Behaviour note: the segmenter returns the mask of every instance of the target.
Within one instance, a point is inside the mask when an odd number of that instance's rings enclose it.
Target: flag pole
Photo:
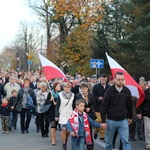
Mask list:
[[[56,105],[56,103],[54,99],[50,85],[50,82],[47,80],[48,87],[50,91],[51,95],[51,97],[50,101],[53,101],[54,105]]]

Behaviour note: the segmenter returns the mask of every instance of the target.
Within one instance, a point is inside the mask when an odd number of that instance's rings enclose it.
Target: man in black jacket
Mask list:
[[[148,90],[147,88],[144,92],[145,94],[145,98],[143,102],[137,109],[137,115],[138,119],[142,119],[142,115],[143,117],[144,124],[145,136],[146,148],[149,149],[150,149],[150,81],[148,81]]]
[[[94,85],[93,89],[93,93],[95,98],[95,113],[97,117],[98,118],[94,121],[101,123],[101,115],[100,110],[101,112],[101,106],[103,98],[104,95],[108,88],[110,87],[107,82],[107,78],[106,74],[101,74],[100,79],[100,83],[99,83],[95,85]],[[100,137],[101,141],[104,141],[105,133],[105,129],[99,128],[95,128],[94,135],[94,139],[98,139],[97,138],[98,133],[100,133]]]
[[[32,76],[32,81],[30,83],[30,88],[34,90],[35,89],[37,88],[37,77],[36,76]]]
[[[128,138],[129,138],[129,130],[128,123],[129,125],[132,121],[133,111],[133,103],[130,90],[126,87],[123,85],[125,84],[124,75],[122,72],[117,72],[115,76],[115,84],[108,89],[104,97],[104,99],[102,103],[101,112],[102,121],[102,125],[105,125],[105,128],[107,128],[106,138],[105,139],[106,141],[105,150],[111,150],[112,148],[112,143],[114,135],[115,132],[118,131],[120,138],[122,142],[123,148],[125,150],[131,150],[131,149]],[[106,115],[107,117],[107,122],[106,119]]]

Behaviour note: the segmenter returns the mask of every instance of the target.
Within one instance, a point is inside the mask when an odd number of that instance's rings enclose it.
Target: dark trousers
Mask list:
[[[39,117],[39,121],[41,132],[42,137],[43,136],[48,134],[49,130],[48,131],[49,127],[49,124],[48,115],[47,115],[43,113],[39,113],[38,115]]]
[[[31,120],[31,116],[32,114],[30,109],[28,109],[22,108],[22,110],[20,114],[21,120],[20,119],[21,127],[21,131],[28,130],[29,129],[29,125]]]
[[[144,137],[143,123],[143,119],[138,119],[136,120],[137,132],[138,138]]]
[[[39,114],[36,114],[35,122],[37,130],[40,130],[40,125],[39,118]]]
[[[134,122],[130,124],[129,127],[130,138],[135,138],[136,130],[136,122]]]

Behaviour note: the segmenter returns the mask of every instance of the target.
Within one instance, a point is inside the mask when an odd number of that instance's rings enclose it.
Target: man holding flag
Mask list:
[[[104,99],[102,103],[101,111],[102,123],[106,128],[107,126],[106,136],[105,141],[106,139],[106,145],[105,149],[107,150],[111,150],[112,148],[112,143],[115,132],[118,131],[120,138],[122,142],[123,148],[125,150],[131,150],[131,149],[128,138],[129,138],[129,129],[128,125],[132,122],[133,108],[133,104],[130,90],[126,87],[124,86],[125,82],[124,75],[122,72],[117,72],[115,75],[115,84],[108,89],[104,97]],[[106,119],[106,115],[107,117],[107,122]]]
[[[137,107],[139,107],[143,102],[145,95],[142,89],[141,88],[135,81],[126,71],[126,70],[121,67],[117,62],[106,53],[106,56],[108,60],[109,64],[113,77],[115,77],[115,84],[109,88],[106,94],[105,93],[104,99],[102,103],[102,109],[101,113],[102,117],[102,121],[107,129],[106,138],[106,150],[111,150],[112,148],[112,143],[115,131],[118,131],[119,134],[123,145],[123,149],[127,150],[131,150],[131,148],[128,140],[129,136],[129,129],[128,125],[132,122],[133,109],[133,105],[132,96],[136,97],[138,99],[137,103]],[[107,122],[106,119],[106,114],[107,116]]]

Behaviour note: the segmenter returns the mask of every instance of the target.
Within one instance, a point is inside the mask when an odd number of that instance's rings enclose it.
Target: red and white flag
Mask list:
[[[65,75],[60,69],[61,68],[59,68],[53,63],[46,58],[40,54],[38,54],[43,68],[45,75],[48,81],[49,80],[50,80],[54,78],[63,78],[65,82],[66,81],[67,82],[68,81]]]
[[[107,61],[108,59],[109,64],[113,77],[115,76],[116,72],[123,72],[125,79],[125,86],[127,86],[130,90],[131,91],[131,95],[137,97],[138,99],[137,103],[137,107],[139,107],[139,105],[143,102],[145,95],[143,90],[137,82],[125,71],[127,70],[125,70],[112,58],[106,53]]]

